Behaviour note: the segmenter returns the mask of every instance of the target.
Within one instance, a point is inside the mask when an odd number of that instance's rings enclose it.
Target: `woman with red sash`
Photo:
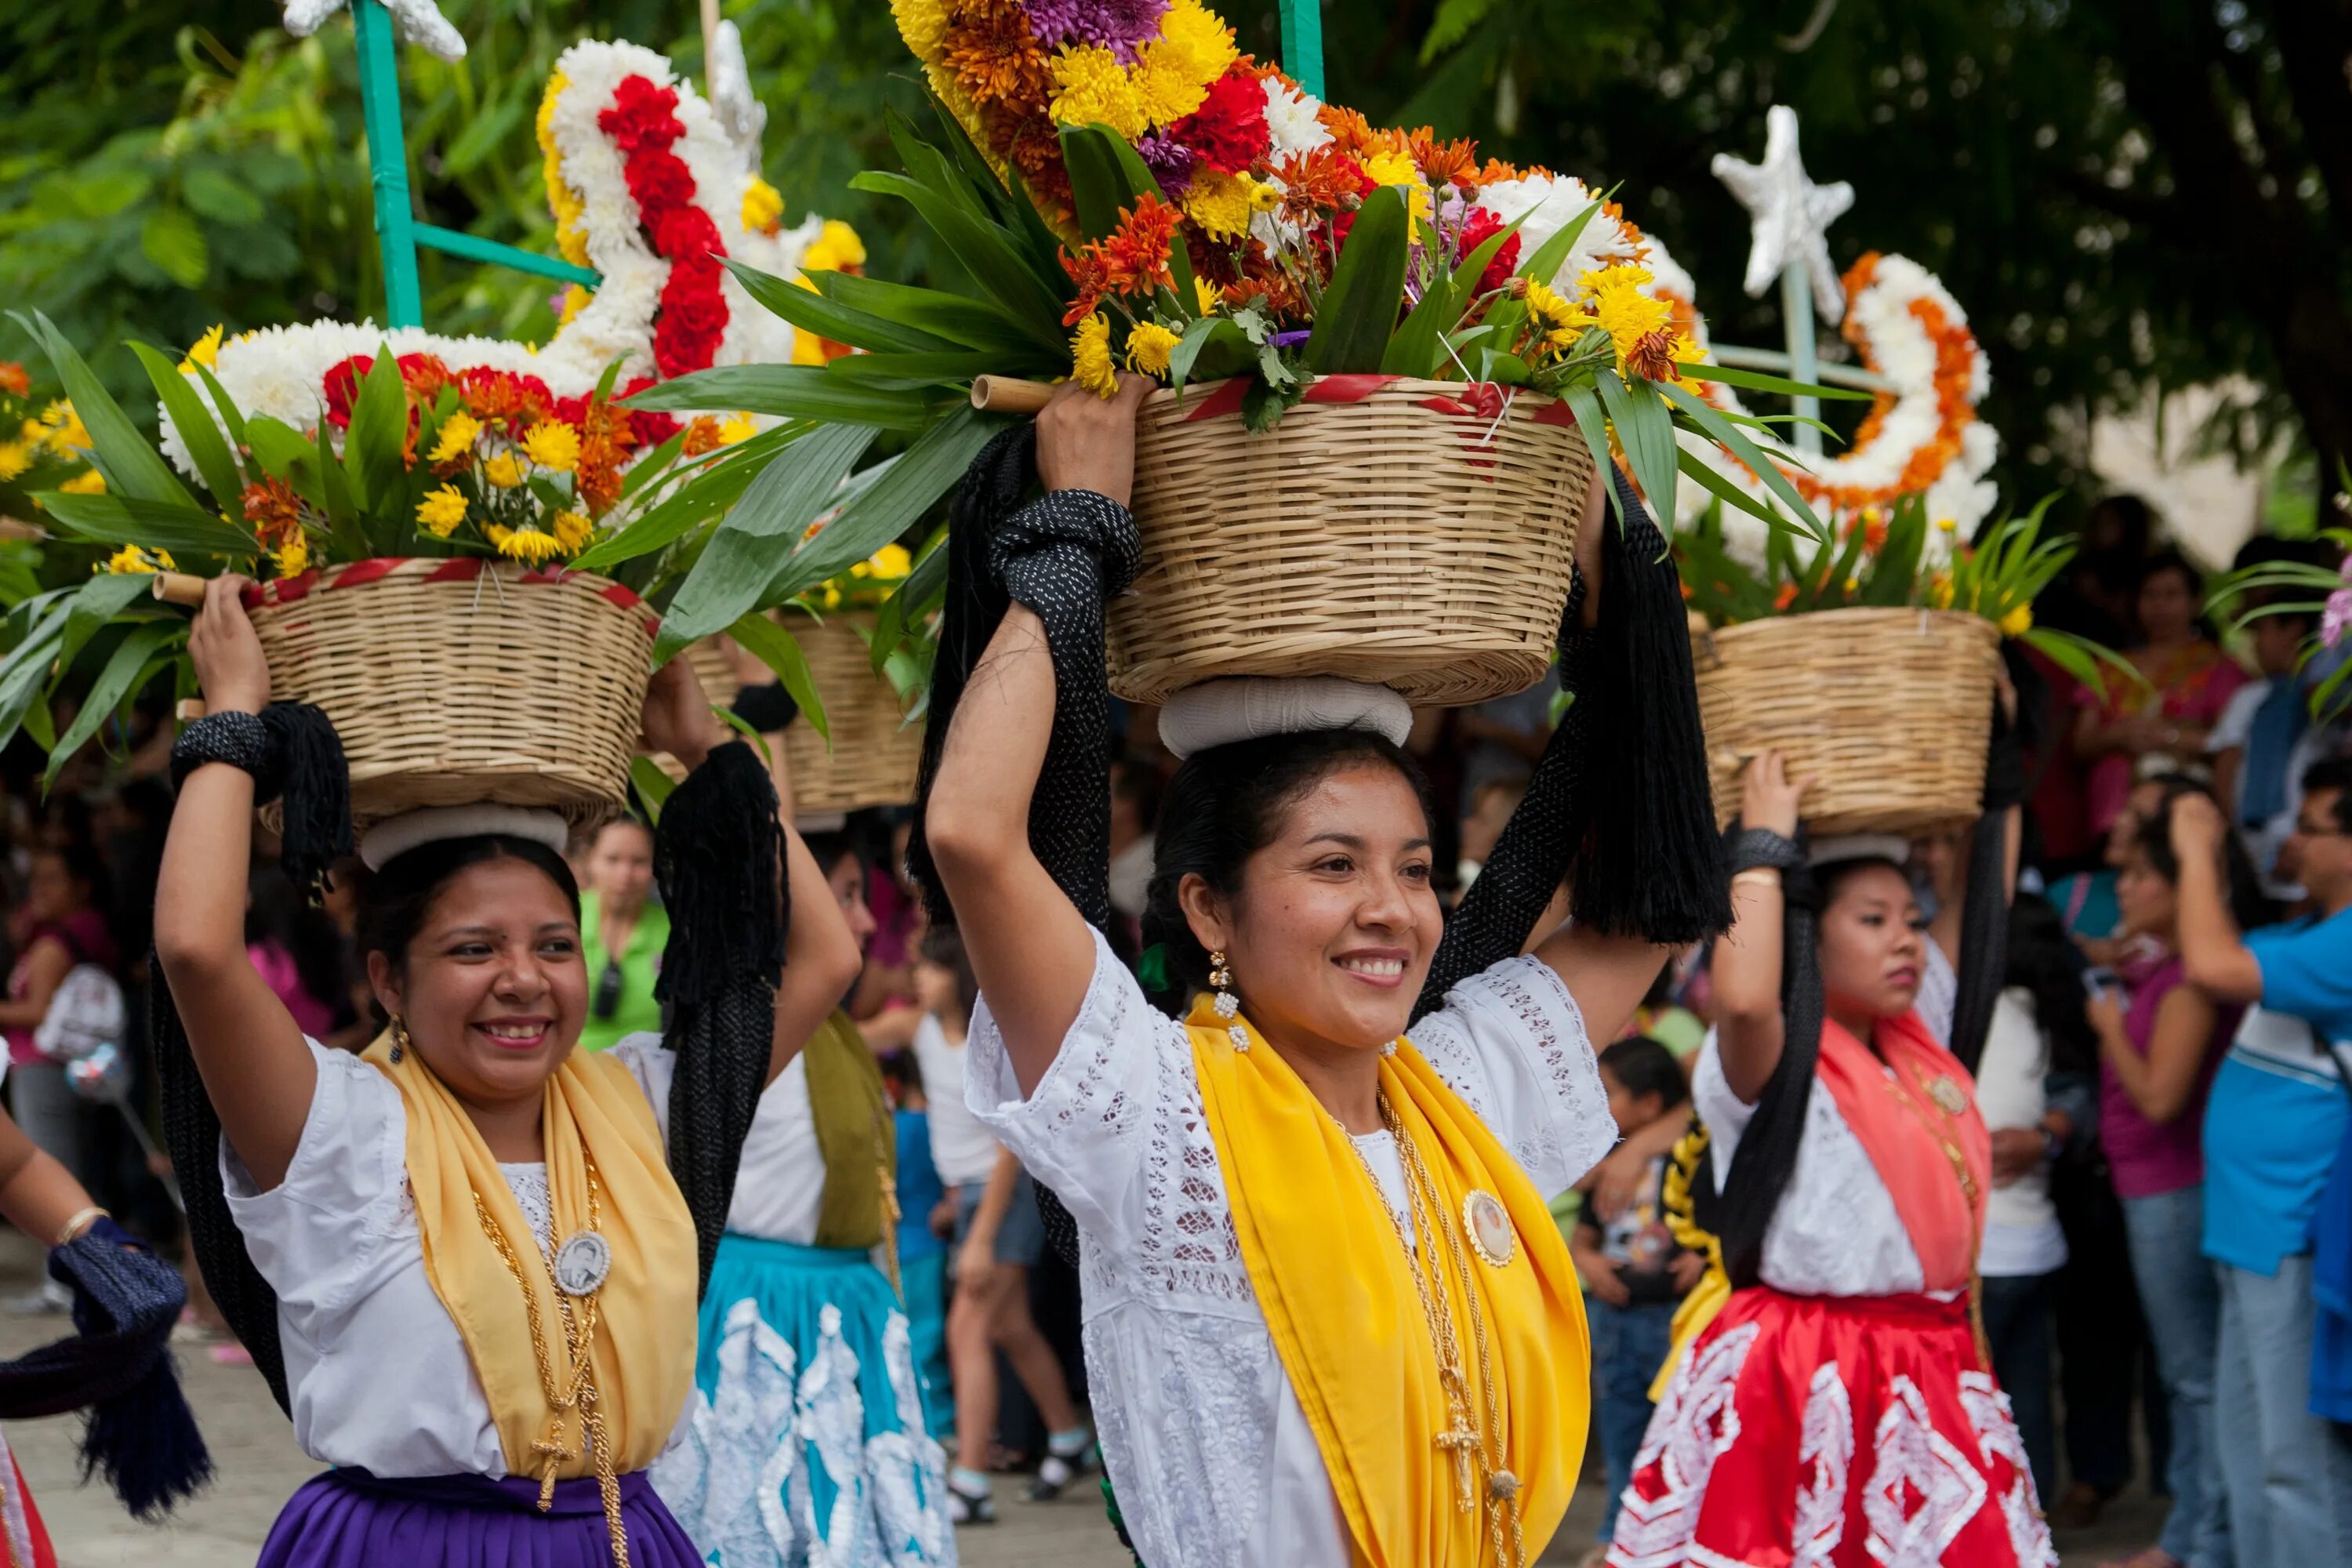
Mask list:
[[[1916,1005],[1928,960],[1923,920],[1900,864],[1907,847],[1899,839],[1824,842],[1808,858],[1795,848],[1801,781],[1790,781],[1776,752],[1748,768],[1731,889],[1736,925],[1715,951],[1718,1026],[1694,1070],[1693,1096],[1709,1143],[1692,1184],[1729,1282],[1712,1318],[1684,1347],[1638,1456],[1607,1561],[1615,1568],[1762,1563],[1846,1568],[2055,1567],[2021,1438],[1971,1324],[1971,1293],[1990,1176],[1990,1146],[1969,1071],[1943,1042],[1952,1020],[1924,1018]]]

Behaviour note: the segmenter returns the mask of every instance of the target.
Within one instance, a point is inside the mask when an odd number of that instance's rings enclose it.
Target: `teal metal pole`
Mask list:
[[[1310,95],[1319,100],[1326,96],[1319,0],[1280,0],[1280,16],[1282,63],[1285,70]]]
[[[387,325],[394,328],[422,326],[421,300],[399,100],[398,71],[391,16],[380,0],[352,0],[376,224],[385,278]]]
[[[414,224],[410,231],[414,244],[472,260],[495,265],[592,289],[601,283],[601,275],[595,270],[498,242],[434,226]]]

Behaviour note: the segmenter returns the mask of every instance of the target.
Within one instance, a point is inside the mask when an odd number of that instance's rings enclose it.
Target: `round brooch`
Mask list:
[[[1473,1189],[1465,1199],[1463,1215],[1465,1229],[1473,1250],[1490,1267],[1500,1268],[1510,1262],[1517,1244],[1510,1218],[1500,1199],[1489,1192]]]
[[[577,1298],[592,1294],[606,1280],[611,1266],[610,1246],[599,1233],[586,1229],[569,1237],[556,1252],[552,1270],[555,1285],[567,1295]]]
[[[1957,1116],[1963,1114],[1968,1110],[1968,1097],[1956,1081],[1948,1076],[1938,1076],[1928,1086],[1929,1097],[1947,1115]]]

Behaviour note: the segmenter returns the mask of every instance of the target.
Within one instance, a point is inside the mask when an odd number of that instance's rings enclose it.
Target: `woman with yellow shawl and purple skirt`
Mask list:
[[[1666,956],[1657,939],[1691,940],[1720,917],[1717,859],[1692,712],[1677,758],[1700,781],[1695,795],[1645,796],[1654,817],[1679,799],[1689,819],[1648,834],[1651,878],[1617,880],[1622,894],[1691,889],[1690,909],[1628,906],[1529,939],[1564,873],[1597,905],[1594,802],[1576,788],[1574,756],[1591,736],[1572,719],[1479,889],[1449,931],[1432,888],[1429,814],[1402,742],[1410,713],[1390,689],[1333,679],[1218,681],[1178,694],[1161,713],[1160,735],[1183,759],[1161,811],[1147,930],[1150,975],[1185,1012],[1159,1013],[1106,944],[1103,602],[1132,574],[1140,546],[1128,510],[1139,377],[1110,402],[1066,386],[1035,424],[1035,465],[1046,496],[1022,510],[1025,428],[983,453],[960,495],[915,865],[951,903],[983,993],[971,1032],[969,1102],[1076,1219],[1094,1409],[1119,1519],[1147,1568],[1280,1563],[1306,1568],[1519,1568],[1539,1557],[1568,1506],[1586,1436],[1589,1352],[1576,1279],[1545,1198],[1580,1177],[1615,1139],[1590,1041],[1622,1026]],[[1612,587],[1594,634],[1573,604],[1568,647],[1602,670],[1638,600],[1683,640],[1675,588],[1636,574],[1661,555],[1590,519],[1586,574],[1606,552]]]
[[[565,825],[556,814],[488,804],[424,809],[373,825],[361,839],[360,939],[387,1030],[358,1057],[308,1041],[245,957],[240,914],[254,805],[283,789],[289,872],[312,882],[352,841],[340,742],[318,710],[269,702],[269,671],[232,578],[213,583],[190,639],[209,713],[182,735],[173,761],[182,783],[156,905],[158,1057],[172,1148],[206,1280],[314,1458],[333,1467],[297,1489],[262,1551],[269,1568],[408,1564],[685,1567],[702,1559],[648,1485],[644,1471],[674,1438],[693,1385],[698,1289],[709,1275],[758,1094],[825,1018],[858,969],[858,950],[805,848],[780,821],[767,768],[716,720],[683,659],[656,674],[644,710],[646,744],[696,764],[661,816],[656,860],[674,930],[660,984],[674,1017],[667,1041],[641,1035],[602,1053],[575,1049],[588,1009],[577,890],[562,854]]]

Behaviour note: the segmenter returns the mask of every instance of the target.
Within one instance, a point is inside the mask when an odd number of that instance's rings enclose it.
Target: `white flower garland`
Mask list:
[[[1936,440],[1945,426],[1937,381],[1939,350],[1964,342],[1969,359],[1965,397],[1971,414],[1958,434],[1958,449],[1925,488],[1925,501],[1931,520],[1952,521],[1953,530],[1930,529],[1922,563],[1931,570],[1948,561],[1954,540],[1969,538],[1998,504],[1998,486],[1988,476],[1999,455],[1999,433],[1972,414],[1990,388],[1988,359],[1968,331],[1966,313],[1936,276],[1907,258],[1888,254],[1878,258],[1864,286],[1848,290],[1849,330],[1860,337],[1895,392],[1871,438],[1838,455],[1811,459],[1806,477],[1832,492],[1866,492],[1871,506],[1895,500],[1916,455]],[[1694,308],[1695,284],[1658,241],[1651,237],[1646,265],[1654,276],[1647,292],[1691,314],[1693,336],[1706,361],[1713,360],[1704,322]],[[1737,559],[1761,571],[1769,532],[1764,522],[1728,506],[1721,511],[1725,548]],[[1715,470],[1780,510],[1786,510],[1735,456],[1699,436],[1681,431],[1677,439]],[[1687,479],[1677,486],[1676,518],[1684,526],[1694,522],[1715,499],[1705,488]],[[1728,412],[1746,411],[1733,388],[1711,384],[1703,389],[1709,401]],[[1786,456],[1794,468],[1800,458],[1789,445],[1753,429],[1747,431],[1767,453]],[[1945,334],[1941,343],[1912,307],[1923,301],[1942,314]],[[1815,509],[1834,522],[1835,507],[1818,502]]]
[[[730,256],[777,276],[793,277],[823,222],[817,217],[772,235],[744,228],[743,198],[754,178],[706,100],[656,52],[625,42],[583,41],[565,50],[556,67],[565,82],[548,118],[564,184],[579,195],[587,256],[603,279],[587,304],[541,349],[509,341],[331,321],[246,331],[223,344],[212,369],[226,393],[247,416],[268,416],[306,431],[321,422],[325,374],[344,360],[388,345],[394,353],[432,353],[454,373],[477,366],[537,375],[557,398],[592,392],[614,360],[622,360],[621,382],[657,374],[653,358],[654,320],[671,264],[653,250],[626,184],[624,155],[597,123],[622,81],[634,74],[678,92],[676,115],[685,133],[672,148],[695,179],[695,205],[709,215]],[[713,363],[793,363],[797,330],[754,302],[730,273],[721,282],[730,319]],[[194,467],[166,410],[160,409],[163,451],[192,477]]]

